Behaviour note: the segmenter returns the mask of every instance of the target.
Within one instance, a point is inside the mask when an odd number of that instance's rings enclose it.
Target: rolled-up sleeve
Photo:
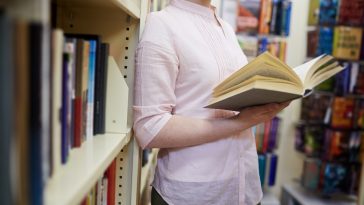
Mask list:
[[[134,129],[139,145],[144,149],[166,124],[172,116],[172,112],[175,106],[176,98],[174,90],[178,72],[178,59],[175,53],[170,36],[165,29],[159,20],[149,16],[145,30],[141,41],[138,46],[136,54],[135,82],[134,89],[134,104],[133,108],[134,114]]]

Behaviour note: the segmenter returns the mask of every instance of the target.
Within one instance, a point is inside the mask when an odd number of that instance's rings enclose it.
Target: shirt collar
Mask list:
[[[204,6],[194,3],[184,0],[171,0],[170,5],[174,6],[181,9],[185,10],[189,12],[203,16],[207,18],[214,19],[215,17],[215,13],[216,9],[215,7],[211,5],[211,8],[208,8]]]

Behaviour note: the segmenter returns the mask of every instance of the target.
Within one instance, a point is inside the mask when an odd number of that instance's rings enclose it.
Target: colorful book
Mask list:
[[[310,0],[309,10],[308,19],[308,25],[316,25],[318,24],[320,8],[320,0]]]
[[[354,93],[357,94],[363,95],[364,93],[364,65],[359,65],[358,71],[354,87]]]
[[[269,140],[271,127],[271,121],[268,121],[264,123],[264,132],[263,143],[263,147],[262,149],[263,153],[266,153],[268,149]]]
[[[253,36],[237,35],[237,37],[239,44],[243,51],[246,56],[247,56],[248,60],[249,61],[253,60],[258,54],[258,38]]]
[[[96,50],[98,49],[97,44],[98,42],[95,40],[88,40],[89,44],[90,44],[89,55],[88,81],[87,102],[87,122],[86,135],[86,139],[91,139],[93,135],[94,131],[93,132],[94,122],[94,102],[95,84],[95,80],[96,60],[97,56],[96,55]]]
[[[256,33],[258,32],[259,21],[260,11],[260,0],[239,0],[238,14],[237,19],[237,32],[241,32]]]
[[[338,23],[341,24],[364,25],[364,0],[341,0],[340,2],[338,14]]]
[[[275,185],[276,177],[278,162],[278,156],[276,154],[272,154],[270,158],[269,176],[268,186],[273,186]]]
[[[351,128],[353,127],[354,103],[354,99],[350,98],[340,97],[335,97],[333,102],[332,109],[331,126],[335,128]]]
[[[71,106],[70,101],[71,97],[70,86],[70,80],[71,82],[70,73],[69,56],[67,53],[63,53],[62,74],[62,101],[61,122],[61,155],[62,163],[64,164],[67,162],[70,146],[71,124],[71,120],[70,116]]]
[[[302,174],[302,186],[310,190],[317,190],[319,182],[320,171],[321,167],[321,161],[317,159],[311,158],[306,158],[304,161],[303,169]]]
[[[267,151],[269,152],[273,152],[277,145],[277,139],[278,131],[280,120],[278,117],[274,117],[271,121],[271,124],[269,134],[268,144]]]
[[[350,92],[351,74],[351,64],[349,63],[344,63],[343,65],[345,69],[339,73],[335,77],[335,85],[334,90],[335,94],[340,95],[345,95],[349,93]]]
[[[354,60],[359,60],[360,58],[361,47],[362,41],[362,34],[363,32],[361,28],[357,28],[344,26],[337,26],[339,27],[335,27],[335,30],[333,46],[333,56],[334,56],[341,59]]]
[[[317,55],[326,54],[332,54],[333,44],[334,32],[332,28],[330,27],[320,27],[319,34],[319,41],[318,46],[316,52],[316,57]]]
[[[322,24],[334,24],[336,21],[337,14],[338,2],[340,0],[320,0],[320,6],[319,19],[319,23]]]
[[[307,32],[307,57],[314,57],[318,54],[317,47],[318,49],[319,39],[319,29],[315,29]]]
[[[116,169],[117,169],[116,165],[116,161],[115,158],[109,166],[106,172],[106,176],[108,181],[107,201],[107,205],[112,205],[116,204],[115,199],[116,189],[115,191],[116,185]]]
[[[262,187],[265,183],[266,167],[266,156],[264,155],[259,154],[258,157],[259,174],[260,178],[261,185]]]
[[[260,8],[259,25],[258,32],[261,34],[269,34],[269,29],[270,29],[269,25],[271,20],[272,6],[272,0],[261,0],[260,3]]]
[[[276,29],[279,28],[280,24],[280,20],[281,12],[280,7],[281,9],[282,1],[280,0],[272,0],[272,13],[270,25],[270,33],[273,34],[277,34],[279,30]]]
[[[355,101],[355,105],[354,120],[354,127],[356,128],[363,129],[364,127],[364,99],[358,99]]]
[[[83,78],[84,73],[83,66],[84,57],[83,52],[85,44],[84,40],[78,39],[80,40],[76,40],[76,76],[75,105],[75,109],[74,116],[75,120],[74,131],[74,146],[76,147],[80,147],[82,143],[83,134],[82,130],[83,124],[83,108],[84,110],[83,103],[82,104],[84,97],[83,80],[84,76]]]

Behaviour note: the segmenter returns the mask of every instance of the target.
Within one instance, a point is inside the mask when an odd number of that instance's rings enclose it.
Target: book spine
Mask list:
[[[1,152],[0,157],[1,168],[0,175],[0,185],[1,193],[0,191],[1,202],[4,204],[14,204],[15,202],[12,197],[11,188],[11,163],[9,159],[11,158],[11,141],[14,134],[13,131],[13,115],[12,110],[14,112],[13,103],[18,103],[13,101],[14,98],[13,93],[13,83],[14,85],[13,78],[13,62],[13,47],[12,43],[14,43],[12,30],[13,22],[6,16],[5,12],[0,10],[0,79],[0,89],[2,96],[0,103],[0,113],[1,111],[0,120],[0,131],[1,135],[0,140],[0,148]]]
[[[102,65],[101,80],[100,85],[101,83],[101,87],[100,89],[102,93],[100,95],[100,131],[101,133],[105,133],[106,121],[105,115],[106,111],[106,98],[107,80],[108,66],[109,48],[109,44],[102,44],[102,52],[101,56],[102,60]]]
[[[270,25],[270,32],[271,34],[275,34],[276,32],[277,19],[278,9],[279,0],[272,0],[272,13]]]
[[[106,174],[108,181],[107,201],[107,205],[114,205],[115,203],[115,197],[116,191],[115,193],[116,179],[116,168],[117,170],[116,164],[116,160],[114,159],[112,163],[110,165],[108,169]]]
[[[261,186],[263,186],[265,181],[264,179],[266,172],[265,174],[266,170],[266,159],[265,155],[258,155],[258,160],[259,170],[259,174],[260,178]]]
[[[95,83],[95,79],[96,59],[96,55],[97,43],[95,40],[92,40],[88,41],[90,45],[89,54],[89,67],[88,71],[89,73],[88,78],[88,82],[87,111],[87,122],[86,139],[91,139],[93,135],[94,117],[94,99]]]
[[[87,122],[88,116],[87,118],[88,112],[88,92],[90,91],[88,87],[89,69],[89,58],[90,48],[90,44],[88,41],[82,40],[84,43],[83,51],[82,78],[82,135],[81,142],[84,142],[87,138]]]
[[[57,172],[61,166],[62,162],[61,157],[61,141],[62,125],[60,120],[62,116],[60,116],[62,105],[62,65],[63,39],[63,30],[55,30],[52,34],[53,39],[52,40],[53,53],[52,62],[53,60],[52,79],[53,82],[52,87],[52,95],[53,93],[52,100],[52,153],[53,169],[53,173]]]
[[[270,133],[271,121],[268,121],[264,123],[264,131],[263,146],[262,150],[264,154],[268,149],[268,144]]]
[[[69,140],[68,136],[69,132],[67,131],[69,130],[68,113],[69,106],[68,101],[69,94],[68,89],[69,74],[68,73],[68,64],[69,62],[68,55],[64,53],[63,56],[63,61],[62,78],[63,76],[62,85],[62,112],[61,116],[62,126],[62,137],[61,135],[62,143],[62,162],[64,165],[67,161],[69,148],[68,143],[69,145]]]
[[[42,87],[41,80],[42,42],[42,37],[43,39],[42,30],[43,30],[42,25],[33,23],[34,24],[30,24],[29,33],[30,37],[30,45],[29,49],[30,57],[30,88],[29,92],[31,97],[29,105],[30,107],[30,117],[29,121],[30,125],[30,154],[29,152],[30,160],[30,176],[30,204],[43,204],[43,180],[42,180],[44,172],[42,168],[42,130],[41,105],[42,97],[40,92]]]
[[[268,185],[270,186],[274,186],[275,184],[276,174],[277,170],[278,158],[277,154],[276,156],[274,153],[270,159],[269,176],[269,180]]]
[[[75,109],[74,116],[75,120],[74,131],[74,146],[76,147],[80,147],[82,142],[82,129],[83,115],[82,96],[82,92],[83,72],[83,52],[84,42],[81,40],[76,40],[76,84]]]
[[[275,149],[276,145],[277,136],[278,130],[279,121],[280,121],[278,117],[276,117],[272,119],[271,124],[270,132],[269,137],[268,148],[268,152],[272,152]]]

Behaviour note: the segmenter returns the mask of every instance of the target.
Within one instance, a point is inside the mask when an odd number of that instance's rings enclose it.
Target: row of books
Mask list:
[[[310,157],[317,157],[323,160],[337,162],[357,163],[363,160],[362,151],[364,148],[364,132],[360,131],[350,131],[336,130],[328,128],[323,128],[320,126],[309,126],[299,125],[296,130],[295,143],[295,148],[299,151]]]
[[[329,24],[343,24],[360,25],[364,24],[364,0],[310,0],[310,5],[308,21],[308,25]]]
[[[285,61],[287,44],[285,39],[277,37],[268,37],[260,36],[262,37],[243,35],[237,35],[238,41],[241,47],[248,59],[250,61],[260,54],[266,52],[264,51],[269,51],[269,52],[283,61]]]
[[[364,41],[363,28],[358,27],[342,26],[337,26],[331,27],[321,26],[323,27],[318,27],[312,30],[308,31],[307,36],[307,56],[312,57],[320,55],[325,53],[327,54],[331,54],[335,57],[340,59],[351,60],[357,60],[364,59]]]
[[[108,51],[108,44],[101,44],[101,40],[98,36],[86,35],[64,35],[60,29],[52,31],[48,25],[40,23],[23,21],[10,18],[0,9],[0,65],[1,86],[3,96],[0,104],[1,116],[1,129],[2,136],[0,142],[2,153],[0,159],[2,166],[0,177],[0,186],[9,186],[0,189],[8,191],[2,199],[14,201],[5,204],[19,203],[42,204],[44,187],[49,177],[57,172],[63,163],[67,162],[70,148],[80,147],[83,141],[90,139],[96,134],[105,133],[105,110],[106,78]],[[10,179],[17,179],[17,183],[10,183]],[[11,167],[18,167],[15,171],[11,172]]]
[[[324,196],[326,196],[338,193],[343,193],[351,195],[357,195],[358,191],[360,175],[360,170],[361,166],[358,164],[344,164],[327,162],[319,160],[320,159],[307,158],[304,162],[301,181],[303,187],[314,192],[319,193]]]
[[[274,151],[274,149],[276,149],[278,145],[278,131],[280,122],[280,118],[278,117],[274,117],[273,119],[264,123],[258,124],[255,128],[255,133],[256,145],[258,153],[265,153],[269,152],[270,153]]]
[[[264,154],[259,154],[258,156],[259,172],[260,180],[262,187],[270,187],[275,185],[277,169],[278,161],[278,156],[275,154],[268,153]]]
[[[116,182],[116,170],[117,172],[116,160],[113,160],[113,161],[103,175],[99,178],[97,182],[92,188],[90,192],[84,198],[81,203],[81,205],[115,205],[116,203],[116,199],[117,195],[116,190],[118,190],[118,186]]]
[[[346,130],[351,129],[360,130],[364,129],[364,98],[348,97],[341,97],[335,96],[325,93],[323,94],[319,93],[315,93],[310,96],[302,100],[301,119],[304,123],[311,124],[318,124],[322,126],[327,125],[325,126],[330,127],[336,129],[344,129]]]
[[[236,20],[236,31],[241,32],[278,35],[287,36],[289,35],[290,27],[290,20],[291,16],[292,2],[288,0],[240,0],[238,7],[238,14]]]

